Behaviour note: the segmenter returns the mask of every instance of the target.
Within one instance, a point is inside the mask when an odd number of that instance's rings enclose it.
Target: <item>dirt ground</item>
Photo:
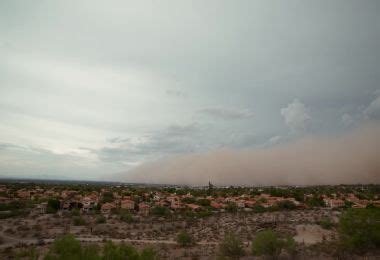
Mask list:
[[[243,240],[248,255],[250,251],[250,243],[258,231],[270,228],[281,234],[287,234],[293,236],[298,243],[297,247],[303,251],[309,246],[331,240],[336,236],[336,230],[326,230],[315,223],[323,219],[328,219],[332,222],[336,222],[340,212],[324,209],[322,210],[303,210],[257,213],[221,213],[206,218],[196,219],[188,219],[182,216],[168,219],[153,217],[138,218],[132,223],[121,222],[117,217],[111,216],[107,218],[106,223],[96,224],[96,215],[83,215],[86,224],[82,226],[74,226],[71,215],[44,215],[36,214],[21,218],[0,220],[0,236],[3,240],[0,246],[0,256],[5,257],[10,254],[5,251],[14,250],[22,245],[35,244],[39,242],[50,243],[57,237],[66,233],[71,233],[84,243],[101,243],[105,240],[110,239],[116,242],[125,241],[141,248],[148,245],[154,247],[162,259],[215,259],[218,249],[218,244],[227,232],[234,232]],[[183,248],[176,244],[177,234],[184,229],[192,235],[197,245],[192,247]],[[39,246],[39,250],[45,251],[46,246]],[[249,255],[244,259],[250,259]]]

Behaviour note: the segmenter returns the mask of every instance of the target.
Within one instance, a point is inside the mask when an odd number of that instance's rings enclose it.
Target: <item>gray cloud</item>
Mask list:
[[[250,118],[254,116],[254,113],[248,109],[227,108],[215,107],[211,107],[209,108],[205,108],[198,110],[198,113],[201,113],[212,117],[219,118],[227,120],[232,119],[241,119]]]
[[[174,89],[167,89],[166,92],[167,95],[180,98],[188,98],[188,94],[183,91]]]
[[[85,178],[98,177],[102,172],[107,180],[107,173],[127,169],[156,159],[179,154],[205,152],[216,149],[247,149],[276,146],[293,141],[308,133],[330,136],[338,136],[348,129],[362,125],[369,119],[379,120],[377,100],[380,80],[378,43],[380,35],[377,25],[380,21],[378,0],[345,0],[309,2],[298,0],[293,2],[261,1],[196,0],[192,1],[143,1],[133,2],[117,0],[111,4],[100,0],[69,2],[62,0],[32,2],[1,0],[0,8],[0,142],[39,149],[40,153],[22,151],[16,147],[1,150],[0,161],[39,162],[48,174],[78,177],[76,166]],[[0,173],[19,174],[21,166],[2,166]],[[24,173],[39,174],[39,168],[25,163]],[[351,120],[343,114],[350,115],[356,123],[350,126],[344,125]],[[287,104],[298,96],[299,102]]]
[[[308,114],[306,106],[297,99],[293,99],[295,100],[286,107],[281,109],[281,114],[284,118],[286,123],[289,127],[293,133],[297,133],[304,132],[307,128],[308,124],[311,119],[310,115]]]
[[[198,145],[196,138],[200,131],[195,124],[191,124],[187,125],[171,125],[163,130],[151,134],[147,134],[142,138],[136,140],[129,138],[119,138],[121,137],[111,138],[109,141],[112,146],[104,147],[98,150],[93,150],[93,152],[97,154],[101,160],[109,162],[129,162],[138,161],[142,159],[146,160],[164,156],[171,154],[181,154],[196,151]]]

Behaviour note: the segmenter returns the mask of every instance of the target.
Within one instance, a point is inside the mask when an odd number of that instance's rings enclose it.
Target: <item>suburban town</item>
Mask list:
[[[147,259],[171,259],[175,257],[194,259],[212,259],[223,254],[221,248],[222,240],[232,234],[241,242],[241,256],[250,259],[250,249],[257,233],[270,230],[281,238],[290,238],[293,244],[291,250],[280,249],[277,254],[286,259],[291,259],[295,256],[316,258],[333,258],[340,254],[338,244],[336,250],[329,250],[327,244],[334,248],[338,242],[340,218],[345,211],[372,209],[377,212],[380,205],[380,187],[376,185],[356,185],[293,187],[216,187],[211,182],[203,187],[133,185],[119,184],[88,184],[84,183],[64,184],[21,182],[9,182],[0,184],[0,255],[2,259],[44,259],[55,240],[64,238],[69,235],[83,244],[95,244],[100,247],[105,243],[126,243],[141,251],[148,250],[155,257]],[[366,257],[375,259],[379,255],[377,251],[368,251]]]

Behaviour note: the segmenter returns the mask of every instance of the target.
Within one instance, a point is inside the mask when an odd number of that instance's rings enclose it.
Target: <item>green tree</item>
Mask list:
[[[76,240],[74,236],[70,234],[71,235],[65,235],[61,237],[56,239],[53,244],[49,251],[49,253],[45,256],[45,260],[59,260],[70,259],[77,260],[82,259],[82,248],[80,242]]]
[[[102,198],[101,202],[102,204],[107,203],[113,202],[114,201],[114,197],[112,192],[106,192],[102,194]]]
[[[234,258],[239,258],[239,257],[244,255],[245,254],[243,244],[241,240],[233,233],[228,233],[224,238],[219,245],[219,254],[222,256]]]
[[[362,251],[367,249],[376,248],[380,248],[380,209],[376,208],[370,208],[368,209],[349,209],[344,213],[340,219],[339,226],[339,232],[342,245],[345,250],[355,250]]]
[[[194,244],[193,238],[192,238],[190,234],[185,231],[182,231],[178,234],[177,239],[177,243],[181,246],[185,247]]]
[[[282,200],[284,201],[280,201],[276,203],[276,204],[279,209],[292,210],[296,208],[296,206],[292,201],[286,200]]]
[[[73,225],[77,226],[81,226],[86,225],[86,223],[85,219],[84,219],[80,216],[76,217],[74,217],[73,220]]]
[[[114,244],[112,241],[107,241],[103,249],[103,260],[123,260],[127,259],[132,260],[138,260],[139,258],[139,254],[137,250],[132,246],[124,243],[122,243],[119,245]]]
[[[132,215],[129,211],[125,209],[121,209],[120,212],[120,218],[123,222],[132,223],[134,220]]]
[[[154,215],[160,216],[164,216],[169,214],[169,210],[165,207],[157,205],[152,208],[151,213]]]
[[[210,206],[210,202],[211,204],[210,200],[206,199],[198,199],[196,203],[201,206]]]
[[[266,230],[258,233],[255,238],[252,242],[252,253],[255,255],[263,255],[278,256],[283,248],[290,252],[293,252],[295,247],[295,243],[293,238],[289,236],[284,239],[279,238],[277,234],[272,230]]]
[[[99,254],[99,247],[95,244],[91,244],[83,247],[81,254],[81,259],[86,260],[101,260],[101,258]]]
[[[145,248],[141,251],[140,255],[140,259],[143,260],[152,260],[157,259],[157,254],[155,250],[151,247],[146,247],[148,248]]]
[[[313,198],[309,198],[306,200],[306,204],[311,207],[325,207],[326,205],[322,197],[311,197]]]
[[[59,210],[60,206],[60,201],[56,199],[49,199],[48,202],[46,212],[52,214],[52,213],[56,213]]]
[[[334,227],[334,223],[332,223],[329,219],[325,218],[321,219],[318,223],[322,228],[327,229],[332,229]]]
[[[261,213],[266,211],[266,210],[262,205],[256,204],[258,205],[254,205],[253,209],[252,207],[253,211],[253,212],[257,213]]]

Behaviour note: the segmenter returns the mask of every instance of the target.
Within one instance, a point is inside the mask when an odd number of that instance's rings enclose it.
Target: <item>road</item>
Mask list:
[[[119,239],[109,238],[97,237],[76,237],[76,239],[82,242],[90,242],[94,243],[97,242],[101,242],[105,240],[111,241],[117,243],[123,242],[130,243],[154,244],[177,244],[177,242],[173,240],[162,240],[130,239]],[[19,238],[6,235],[2,232],[0,236],[4,239],[4,243],[0,245],[0,248],[5,248],[14,246],[18,244],[36,245],[40,243],[50,243],[54,242],[54,238],[42,239],[35,239]],[[200,241],[196,243],[199,245],[216,245],[219,243],[215,242],[204,241]]]

